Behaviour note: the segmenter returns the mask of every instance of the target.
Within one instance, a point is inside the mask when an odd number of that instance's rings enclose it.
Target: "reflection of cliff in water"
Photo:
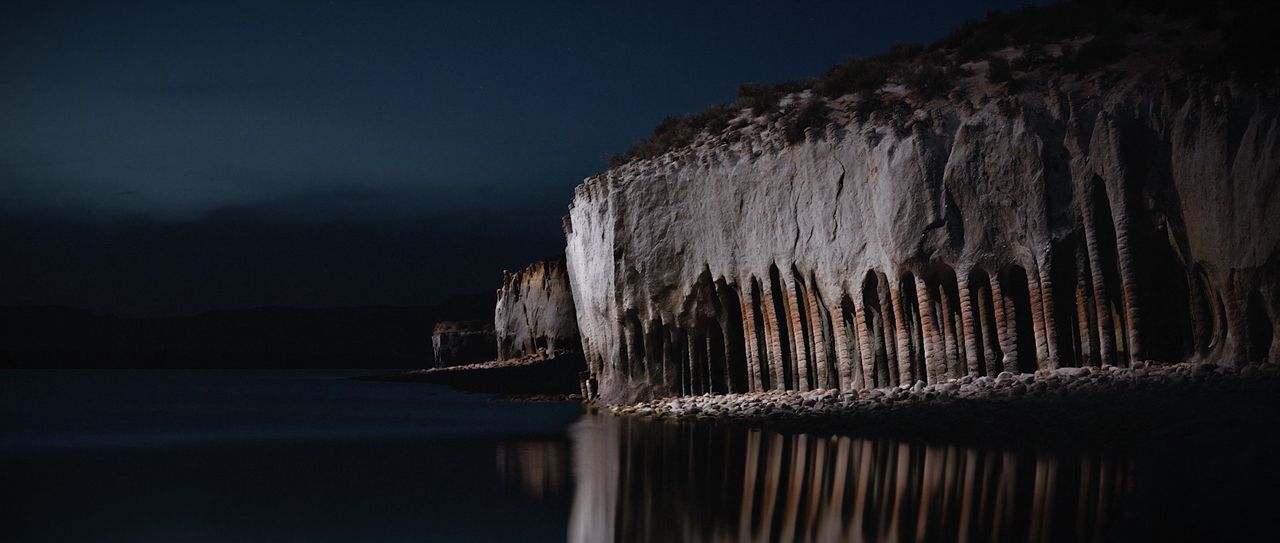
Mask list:
[[[571,484],[569,448],[566,439],[546,439],[544,440],[514,440],[500,443],[496,450],[496,466],[497,474],[507,487],[516,489],[523,495],[538,501],[545,501],[567,495]]]
[[[1037,454],[995,449],[919,445],[883,440],[792,435],[691,424],[664,424],[612,417],[587,417],[574,429],[577,485],[570,525],[570,541],[705,541],[774,540],[965,541],[1090,540],[1107,539],[1128,490],[1130,463],[1106,456]]]

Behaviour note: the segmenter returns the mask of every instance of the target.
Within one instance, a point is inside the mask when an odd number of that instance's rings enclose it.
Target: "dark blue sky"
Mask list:
[[[1009,10],[1027,2],[623,2],[613,3],[193,2],[5,3],[0,15],[0,304],[65,304],[127,314],[163,314],[260,305],[416,304],[498,286],[501,270],[561,251],[560,219],[578,181],[603,169],[605,159],[645,136],[660,119],[732,99],[738,84],[810,77],[851,56],[875,54],[898,42],[927,42],[992,9]]]

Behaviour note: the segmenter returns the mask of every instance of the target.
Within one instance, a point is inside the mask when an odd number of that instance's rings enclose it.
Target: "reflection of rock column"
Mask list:
[[[753,431],[748,434],[746,449],[746,457],[742,497],[742,501],[739,511],[738,534],[742,538],[751,533],[752,517],[754,510],[754,501],[757,494],[755,490],[759,465],[760,447],[759,431]]]
[[[1031,518],[1029,540],[1040,541],[1047,541],[1052,539],[1053,531],[1053,499],[1056,495],[1055,485],[1057,469],[1056,460],[1051,456],[1037,456],[1035,467],[1035,476],[1032,497]]]
[[[833,481],[830,487],[830,499],[823,510],[824,514],[818,523],[819,528],[816,534],[816,541],[837,541],[851,532],[843,524],[844,513],[845,509],[844,502],[847,482],[850,476],[850,469],[852,461],[850,457],[851,439],[846,437],[835,440],[836,452],[832,469]]]
[[[617,425],[606,419],[598,418],[584,418],[570,430],[574,444],[574,470],[575,488],[573,506],[570,513],[568,541],[590,543],[615,540],[615,522],[621,483],[620,478],[621,436]]]
[[[764,496],[761,519],[761,528],[759,533],[763,535],[762,539],[767,539],[773,528],[772,523],[779,493],[779,484],[782,478],[782,452],[784,445],[784,437],[775,433],[770,439],[768,459],[768,468],[766,474],[765,484],[763,488]]]
[[[790,474],[786,495],[787,499],[783,512],[783,524],[780,537],[780,541],[794,541],[800,502],[805,481],[806,465],[808,458],[807,449],[810,439],[804,435],[792,435],[790,439],[794,453],[787,468]]]

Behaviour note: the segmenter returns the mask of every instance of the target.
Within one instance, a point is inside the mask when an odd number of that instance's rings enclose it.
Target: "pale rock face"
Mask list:
[[[569,276],[585,355],[605,401],[622,402],[662,394],[825,388],[862,389],[960,377],[1147,360],[1280,361],[1276,339],[1280,334],[1280,127],[1275,94],[1227,84],[1149,82],[1151,78],[1064,81],[1014,103],[1008,98],[931,101],[906,128],[874,116],[867,123],[844,117],[799,144],[787,145],[769,128],[736,143],[710,141],[607,171],[579,185],[565,222]]]
[[[435,367],[445,367],[471,364],[493,360],[496,354],[494,328],[492,323],[485,321],[444,321],[435,324],[432,335],[433,354]]]
[[[504,274],[503,286],[498,291],[495,312],[495,325],[498,358],[505,359],[539,354],[540,350],[548,356],[564,350],[578,350],[580,346],[577,321],[564,258],[533,263],[521,272]]]

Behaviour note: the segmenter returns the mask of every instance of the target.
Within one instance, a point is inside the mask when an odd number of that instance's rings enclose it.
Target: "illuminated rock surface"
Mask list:
[[[787,112],[812,99],[808,90],[782,98],[779,115],[754,116],[745,109],[726,133],[702,135],[689,145],[613,168],[579,185],[565,222],[568,264],[583,347],[602,400],[613,403],[671,395],[773,390],[864,389],[1078,366],[1127,365],[1134,361],[1205,361],[1234,365],[1277,360],[1278,264],[1280,240],[1280,138],[1274,86],[1206,79],[1166,63],[1168,45],[1154,31],[1129,37],[1127,57],[1084,74],[1047,70],[1020,72],[1017,88],[988,81],[986,61],[970,63],[947,96],[919,97],[891,78],[876,96],[899,101],[899,111],[858,114],[860,96],[831,99],[829,124],[790,144],[785,136]]]
[[[559,350],[578,350],[579,338],[573,300],[563,257],[551,260],[536,262],[518,273],[505,273],[502,287],[498,290],[495,317],[498,358],[504,359],[535,355],[542,351],[551,356]]]

